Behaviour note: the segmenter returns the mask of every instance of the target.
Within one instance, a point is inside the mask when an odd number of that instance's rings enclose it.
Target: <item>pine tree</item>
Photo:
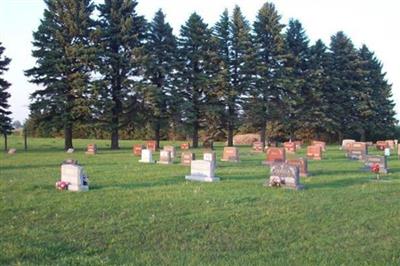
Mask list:
[[[342,32],[339,32],[332,36],[331,39],[330,49],[331,51],[328,75],[330,79],[329,80],[327,93],[330,100],[328,114],[333,123],[333,127],[335,128],[340,143],[344,136],[351,136],[355,129],[360,128],[360,123],[363,123],[358,119],[359,113],[359,99],[363,97],[364,94],[361,81],[361,60],[351,40]]]
[[[265,144],[267,120],[279,119],[280,114],[279,111],[285,98],[287,98],[287,93],[282,85],[282,69],[284,61],[284,39],[281,32],[284,26],[280,21],[281,17],[277,12],[274,5],[270,3],[265,3],[259,12],[254,23],[254,30],[253,43],[255,47],[254,64],[253,81],[246,106],[246,115],[260,131],[260,139]]]
[[[198,133],[201,127],[205,125],[206,112],[210,111],[210,106],[207,104],[212,84],[212,74],[215,73],[215,67],[221,63],[215,61],[215,42],[212,37],[211,31],[198,14],[193,13],[185,24],[181,29],[181,35],[179,41],[179,56],[180,68],[178,72],[178,78],[182,103],[182,120],[191,127],[193,147],[197,149],[199,137]]]
[[[149,118],[153,125],[155,138],[157,144],[157,148],[159,148],[160,138],[160,133],[161,129],[166,127],[170,114],[171,96],[174,89],[174,71],[176,68],[176,57],[177,45],[175,36],[173,34],[171,26],[165,22],[165,15],[160,9],[155,15],[153,20],[149,26],[149,30],[147,40],[145,47],[146,56],[145,63],[145,80],[153,86],[147,90],[148,98],[148,109],[152,115]]]
[[[3,55],[5,49],[0,41],[0,127],[1,133],[4,137],[5,144],[4,147],[6,152],[8,150],[7,141],[7,135],[11,134],[13,129],[12,122],[11,118],[9,117],[11,113],[8,109],[9,109],[8,99],[11,95],[6,90],[12,85],[1,77],[5,74],[4,73],[8,70],[8,66],[11,61],[11,59]]]
[[[73,124],[86,118],[90,112],[87,99],[90,92],[88,86],[90,78],[91,64],[94,55],[91,45],[90,35],[94,26],[94,22],[90,17],[95,8],[91,0],[45,0],[47,7],[44,12],[44,16],[38,29],[33,35],[34,39],[32,56],[36,58],[36,65],[24,73],[31,78],[31,82],[43,86],[31,95],[32,102],[30,108],[33,116],[48,127],[64,128],[65,149],[72,148],[72,134]]]
[[[99,117],[111,132],[111,149],[119,149],[119,130],[123,125],[124,113],[129,114],[128,110],[134,110],[137,108],[128,105],[137,105],[135,94],[139,93],[139,87],[137,79],[140,75],[142,70],[141,65],[142,61],[143,47],[146,31],[146,23],[143,17],[136,14],[137,1],[133,0],[106,0],[98,8],[100,13],[99,15],[98,46],[99,44],[98,54],[100,61],[98,64],[98,70],[102,76],[99,87],[99,98],[97,102],[101,104]]]

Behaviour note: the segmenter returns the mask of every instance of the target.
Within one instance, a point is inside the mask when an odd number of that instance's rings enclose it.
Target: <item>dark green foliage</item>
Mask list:
[[[90,17],[95,7],[91,0],[45,0],[47,8],[44,12],[44,16],[38,29],[33,35],[34,39],[33,44],[34,48],[32,55],[36,60],[36,65],[31,69],[26,71],[26,75],[31,78],[31,82],[41,86],[41,88],[37,90],[31,95],[32,103],[30,107],[32,116],[38,121],[47,125],[47,127],[64,128],[65,149],[72,148],[72,132],[73,124],[77,121],[81,121],[88,117],[90,112],[87,100],[90,93],[88,88],[91,68],[90,63],[92,62],[94,53],[91,47],[90,35],[94,26],[94,22]]]
[[[98,85],[98,103],[97,107],[100,121],[107,129],[111,131],[111,149],[118,149],[119,130],[122,126],[126,126],[122,118],[133,117],[137,115],[138,103],[141,97],[137,95],[139,91],[138,83],[132,78],[140,76],[142,57],[143,41],[145,37],[145,21],[143,17],[136,14],[137,1],[133,0],[106,0],[103,4],[99,5],[99,25],[97,34],[98,42],[98,71],[103,75]],[[126,116],[122,117],[125,111]]]
[[[8,66],[11,61],[11,59],[3,55],[5,49],[0,41],[0,133],[4,136],[5,142],[4,150],[8,150],[7,143],[7,135],[11,134],[13,129],[12,122],[10,116],[12,112],[8,110],[10,106],[8,103],[8,99],[11,95],[6,90],[12,85],[1,77],[5,74],[4,73],[8,70]]]
[[[173,107],[171,109],[173,92],[175,90],[174,83],[174,71],[176,67],[177,44],[176,39],[169,24],[165,22],[165,16],[163,12],[159,10],[150,24],[145,49],[145,82],[147,86],[146,93],[146,104],[148,119],[154,129],[154,136],[158,149],[161,136],[160,137],[161,130],[168,126],[168,120],[172,113]]]

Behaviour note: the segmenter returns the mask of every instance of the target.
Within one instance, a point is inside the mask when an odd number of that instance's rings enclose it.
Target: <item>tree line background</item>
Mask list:
[[[95,5],[92,0],[45,0],[46,8],[40,25],[33,35],[35,65],[24,74],[39,87],[31,96],[30,116],[25,125],[32,136],[65,136],[65,149],[73,147],[72,138],[110,138],[112,149],[119,149],[119,139],[155,139],[158,145],[161,139],[192,140],[193,147],[197,147],[200,140],[226,140],[229,146],[233,145],[233,134],[258,132],[262,141],[296,139],[306,140],[317,139],[334,142],[347,138],[366,140],[395,137],[397,130],[391,86],[385,78],[381,63],[366,45],[356,49],[349,37],[340,31],[332,35],[329,47],[320,40],[311,44],[300,21],[293,19],[286,25],[282,24],[281,17],[273,4],[265,2],[251,25],[237,5],[230,13],[225,9],[216,25],[208,26],[198,14],[193,13],[181,28],[179,36],[175,36],[162,11],[158,11],[150,23],[136,12],[137,2],[132,0],[105,0],[103,4]]]

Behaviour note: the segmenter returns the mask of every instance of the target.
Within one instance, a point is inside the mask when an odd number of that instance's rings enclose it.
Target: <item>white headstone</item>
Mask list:
[[[219,178],[214,176],[214,170],[215,170],[212,162],[211,161],[199,160],[193,160],[191,163],[191,173],[189,176],[185,176],[186,181],[187,180],[195,181],[208,182],[212,182],[219,181]]]
[[[61,181],[68,183],[68,190],[75,191],[88,191],[89,189],[87,177],[84,172],[83,168],[79,165],[73,164],[62,164],[61,169]]]
[[[12,148],[8,150],[8,154],[15,154],[17,150],[14,148]]]
[[[152,151],[148,149],[143,149],[141,155],[141,160],[139,160],[139,162],[144,163],[154,163],[154,162],[152,158]]]
[[[166,150],[162,150],[161,152],[160,150],[160,160],[156,163],[163,164],[170,164],[172,163],[171,156],[171,152]]]
[[[67,151],[67,153],[73,153],[74,151],[74,149],[73,148],[69,148]]]
[[[384,155],[388,157],[390,157],[390,148],[385,148],[384,151]]]
[[[203,155],[203,160],[212,162],[212,163],[215,170],[216,164],[216,157],[214,152],[205,152]]]
[[[344,139],[343,138],[342,143],[341,149],[346,149],[347,144],[356,142],[355,140],[351,139]]]

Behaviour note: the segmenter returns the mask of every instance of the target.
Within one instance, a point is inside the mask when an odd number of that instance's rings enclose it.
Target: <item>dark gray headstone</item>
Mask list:
[[[379,164],[380,173],[388,174],[387,162],[387,158],[385,156],[371,155],[366,155],[365,158],[364,164],[364,168],[362,168],[362,170],[367,171],[371,171],[371,167],[375,164]]]
[[[302,189],[303,187],[300,183],[299,173],[299,169],[298,166],[293,166],[286,163],[278,163],[276,164],[272,164],[271,166],[270,173],[270,177],[267,181],[265,185],[267,186],[274,187],[281,187],[295,189]]]

